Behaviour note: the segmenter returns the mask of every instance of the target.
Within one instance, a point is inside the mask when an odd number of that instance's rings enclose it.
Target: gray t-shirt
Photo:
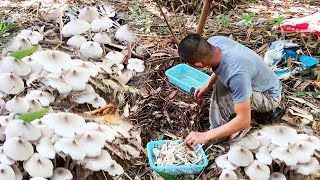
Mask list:
[[[220,36],[211,37],[208,41],[211,45],[220,48],[222,52],[222,57],[220,65],[215,69],[213,69],[218,78],[222,83],[226,87],[230,89],[232,93],[234,103],[240,103],[245,101],[249,99],[252,95],[252,91],[261,92],[267,92],[272,97],[278,97],[281,93],[282,87],[281,83],[278,79],[274,73],[264,62],[261,57],[252,50],[241,44],[229,38]]]

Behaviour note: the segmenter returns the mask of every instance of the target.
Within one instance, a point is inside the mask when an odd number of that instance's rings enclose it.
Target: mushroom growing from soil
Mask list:
[[[55,99],[53,95],[48,92],[37,90],[33,90],[29,92],[26,96],[28,99],[32,99],[37,100],[40,102],[43,107],[46,107],[50,105],[50,103],[54,102]]]
[[[27,98],[28,103],[30,106],[29,112],[35,112],[39,111],[42,107],[39,101],[38,100],[30,99],[32,100],[28,99]]]
[[[83,145],[86,155],[86,157],[96,157],[100,155],[101,154],[101,150],[104,146],[106,141],[106,139],[103,133],[94,131],[86,131],[85,133],[81,134],[79,139],[78,140],[81,145]]]
[[[105,106],[107,104],[105,100],[101,97],[100,96],[99,94],[95,94],[95,96],[93,100],[88,103],[90,104],[95,108],[97,108]]]
[[[296,157],[295,152],[288,147],[276,147],[271,153],[271,155],[273,159],[277,159],[281,161],[285,162],[285,164],[289,166],[293,166],[297,164],[298,162],[298,161]]]
[[[86,154],[84,147],[76,140],[68,138],[60,138],[54,145],[56,152],[62,152],[68,155],[74,160],[82,160],[85,158]]]
[[[110,155],[106,150],[102,150],[100,155],[96,157],[92,157],[92,158],[87,157],[80,163],[85,165],[84,166],[84,167],[93,171],[95,171],[104,170],[112,165],[112,160]]]
[[[70,38],[69,39],[67,42],[67,45],[71,46],[75,48],[79,48],[79,50],[81,46],[86,42],[87,42],[87,39],[83,36],[79,35],[75,35]]]
[[[66,37],[70,37],[74,35],[79,35],[84,33],[91,29],[91,25],[89,23],[83,20],[78,19],[74,19],[67,23],[62,29],[61,34]]]
[[[121,52],[115,51],[111,51],[105,56],[107,57],[105,57],[107,61],[111,63],[112,65],[115,64],[119,64],[123,63],[123,62],[125,58],[125,57]]]
[[[90,76],[89,72],[85,69],[80,67],[71,67],[63,76],[64,80],[71,85],[72,89],[75,91],[80,91],[85,89],[86,88],[86,84],[88,81],[90,77]]]
[[[41,40],[42,42],[43,38],[42,34],[36,31],[27,30],[23,30],[17,35],[23,37],[23,38],[27,38],[31,43],[33,45],[37,45]]]
[[[69,94],[72,90],[72,86],[64,80],[63,76],[62,75],[50,74],[46,77],[46,78],[44,82],[47,86],[51,86],[52,88],[57,89],[60,94]]]
[[[235,179],[234,180],[238,179],[238,178],[237,174],[233,171],[228,169],[224,169],[219,177],[219,180],[231,180]]]
[[[6,48],[2,51],[5,53],[12,51],[22,50],[27,49],[32,47],[32,45],[28,39],[20,36],[16,36],[7,48]]]
[[[298,163],[308,163],[310,161],[313,154],[315,150],[315,148],[313,144],[309,142],[297,142],[292,149],[294,152],[295,156],[298,161]]]
[[[234,170],[236,170],[238,167],[232,164],[228,159],[228,155],[226,154],[222,155],[221,155],[216,158],[215,157],[215,161],[217,165],[217,166],[223,169]]]
[[[105,31],[105,29],[108,33],[109,31],[109,30],[114,24],[114,23],[111,19],[107,17],[102,17],[100,16],[96,18],[91,22],[92,31],[94,32],[98,32]]]
[[[109,175],[113,176],[120,175],[124,173],[124,171],[121,165],[119,165],[116,161],[112,160],[111,163],[111,165],[107,168],[104,170],[106,171],[110,174]]]
[[[306,135],[307,134],[299,134],[298,137],[299,141],[302,140],[300,141],[304,141],[312,143],[317,151],[319,151],[320,149],[320,141],[319,137]]]
[[[89,103],[89,102],[93,101],[93,100],[95,97],[95,92],[92,86],[88,84],[86,84],[86,88],[81,92],[74,95],[73,101],[79,104]]]
[[[253,160],[253,156],[252,152],[247,149],[243,147],[237,146],[235,146],[231,148],[228,153],[228,160],[233,164],[237,166],[248,166]]]
[[[52,176],[53,172],[53,165],[52,161],[48,159],[43,157],[37,153],[34,153],[29,159],[23,163],[24,170],[28,172],[28,174],[32,177],[41,177],[48,178]]]
[[[38,141],[40,142],[36,145],[36,149],[38,153],[42,156],[46,158],[53,159],[54,159],[56,153],[51,138],[47,137],[43,137]]]
[[[270,179],[271,180],[287,180],[287,178],[281,173],[277,172],[273,172],[272,174],[271,172]]]
[[[23,174],[17,165],[13,165],[11,166],[15,174],[16,178],[15,180],[22,180],[23,178]]]
[[[29,64],[25,62],[20,60],[16,60],[15,58],[11,57],[6,57],[1,60],[0,61],[0,73],[12,73],[18,76],[26,76],[31,72],[31,68]]]
[[[73,178],[73,176],[71,172],[67,169],[60,167],[55,169],[54,168],[53,175],[49,178],[52,180],[72,180]]]
[[[2,164],[0,164],[0,179],[3,180],[16,180],[16,178],[15,174],[13,170],[10,166]]]
[[[132,58],[128,60],[129,65],[128,63],[127,68],[132,71],[139,72],[143,72],[145,68],[144,63],[145,62],[141,60],[136,58]]]
[[[13,120],[11,120],[7,125],[7,127],[4,133],[6,136],[6,138],[7,140],[13,137],[20,137],[26,140],[31,141],[35,141],[39,139],[41,135],[41,131],[33,125],[29,123],[27,123],[21,120],[17,119]]]
[[[2,146],[0,146],[0,163],[6,165],[12,165],[16,162],[15,161],[11,159],[5,154]]]
[[[11,113],[24,113],[28,112],[28,111],[30,108],[30,106],[27,99],[25,98],[19,97],[15,97],[10,100],[6,102],[5,108]]]
[[[89,61],[84,61],[80,59],[75,59],[73,60],[72,61],[72,65],[75,66],[76,66],[86,69],[89,73],[91,77],[96,77],[99,73],[102,70],[97,65]]]
[[[81,47],[80,48],[80,52],[84,57],[88,58],[92,58],[96,59],[101,57],[103,53],[103,49],[100,47],[99,43],[91,41],[89,41],[84,43],[83,43]]]
[[[11,159],[17,161],[24,161],[30,158],[34,152],[34,150],[32,144],[25,140],[17,137],[13,137],[5,141],[3,145],[3,150],[6,155]]]
[[[1,74],[0,75],[0,91],[6,94],[19,94],[24,88],[24,83],[22,79],[18,76],[15,75],[11,73],[3,73]]]
[[[266,127],[261,130],[262,135],[263,135],[266,137],[270,137],[273,144],[277,145],[278,146],[287,146],[289,142],[290,143],[294,143],[294,142],[298,137],[297,131],[294,129],[290,127],[286,126],[268,126],[270,127]]]
[[[272,163],[272,157],[270,153],[269,148],[265,146],[261,146],[256,153],[256,157],[259,162],[264,164],[271,165]]]
[[[320,166],[319,165],[319,161],[314,157],[312,157],[310,161],[307,163],[300,163],[295,166],[294,169],[296,169],[297,172],[303,175],[309,175],[313,173],[314,173],[319,170]]]
[[[250,178],[251,179],[269,179],[270,175],[270,170],[268,166],[256,160],[255,160],[247,167],[245,167],[245,172]]]
[[[87,22],[90,23],[96,18],[99,17],[99,13],[96,7],[90,6],[92,7],[88,6],[80,10],[78,17],[78,18]]]

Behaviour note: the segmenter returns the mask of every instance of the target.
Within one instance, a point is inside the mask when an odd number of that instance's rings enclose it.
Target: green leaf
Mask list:
[[[211,177],[210,180],[216,180],[216,177]]]
[[[36,119],[43,117],[44,115],[48,113],[49,109],[50,108],[43,108],[39,111],[35,112],[25,113],[20,115],[19,118],[20,119],[24,121],[29,123]]]
[[[317,54],[320,54],[320,49],[318,49]]]
[[[161,134],[158,138],[158,140],[163,140],[164,138],[164,134]]]
[[[38,47],[36,46],[32,46],[31,48],[23,50],[13,51],[10,53],[10,56],[14,57],[19,60],[20,60],[25,57],[31,55],[36,51]]]
[[[160,176],[166,180],[176,180],[177,179],[176,176],[174,176],[170,174],[162,172],[157,172]]]
[[[289,94],[297,96],[307,96],[307,93],[303,92],[288,92]]]

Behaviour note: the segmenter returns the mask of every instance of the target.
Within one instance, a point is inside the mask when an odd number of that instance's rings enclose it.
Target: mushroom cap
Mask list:
[[[129,31],[129,28],[127,24],[126,25],[120,26],[117,31],[116,30],[115,36],[119,41],[132,43],[136,41],[136,37],[134,36],[132,32]]]
[[[110,155],[106,150],[102,149],[100,155],[96,157],[91,157],[93,158],[86,157],[82,162],[83,165],[84,163],[84,167],[93,171],[96,171],[103,170],[111,166],[112,160]]]
[[[48,114],[42,117],[42,119],[46,125],[50,128],[54,129],[56,134],[60,135],[64,137],[72,138],[75,137],[75,133],[83,133],[85,129],[85,120],[80,116],[72,113],[60,112],[58,113],[54,113]]]
[[[99,108],[105,106],[107,104],[105,100],[101,97],[100,98],[99,94],[95,94],[95,96],[93,100],[88,103],[90,104],[95,108]]]
[[[113,176],[120,175],[124,173],[124,171],[121,165],[119,165],[116,161],[112,160],[111,163],[111,164],[108,168],[104,169],[109,173],[109,175]]]
[[[126,121],[121,121],[121,123],[117,124],[111,124],[110,127],[118,132],[123,136],[127,138],[130,138],[131,136],[129,132],[133,127],[134,126],[130,123]],[[114,119],[119,122],[120,120],[118,119]]]
[[[56,152],[62,152],[68,155],[70,155],[73,160],[83,160],[86,155],[86,153],[82,144],[81,144],[76,140],[68,138],[60,138],[54,145]]]
[[[252,137],[253,136],[260,141],[260,146],[264,146],[268,147],[271,143],[271,138],[267,137],[263,135],[262,134],[260,131],[255,131],[257,132],[252,133]]]
[[[36,145],[36,149],[38,153],[42,156],[50,159],[54,159],[56,153],[51,138],[47,137],[43,137],[38,141],[40,142]]]
[[[123,69],[125,70],[119,71],[118,72],[117,76],[118,75],[115,79],[122,84],[127,84],[133,76],[134,74],[134,72],[128,69]]]
[[[15,75],[11,73],[3,73],[1,74],[0,75],[0,91],[7,94],[19,94],[24,88],[24,83],[22,79],[18,76]]]
[[[105,30],[109,31],[109,29],[113,26],[114,22],[108,17],[102,17],[100,16],[96,18],[91,22],[92,31],[94,32],[105,31]]]
[[[90,23],[95,19],[99,17],[100,16],[98,11],[96,7],[91,6],[87,6],[80,10],[78,17],[78,18],[87,22]]]
[[[25,96],[29,99],[33,99],[38,100],[41,104],[42,106],[46,107],[50,105],[50,103],[54,102],[55,98],[53,95],[48,92],[44,91],[37,90],[33,90],[31,91]]]
[[[132,58],[128,60],[129,65],[128,63],[127,67],[128,69],[134,71],[139,72],[143,72],[145,68],[144,63],[145,62],[141,60],[136,58]]]
[[[34,61],[31,61],[27,63],[29,64],[31,68],[31,72],[26,78],[25,77],[27,86],[31,86],[29,85],[36,80],[41,78],[41,74],[43,70],[43,66],[40,64]]]
[[[30,178],[30,180],[48,180],[46,178],[40,177],[32,177],[34,178]]]
[[[38,119],[31,122],[31,124],[32,124],[39,129],[40,129],[42,137],[49,137],[49,138],[53,137],[54,133],[55,135],[54,129],[49,128],[41,119]]]
[[[314,173],[319,170],[320,166],[319,165],[319,161],[314,157],[312,157],[310,161],[308,163],[298,164],[297,164],[295,168],[297,169],[297,172],[303,175],[309,175]]]
[[[12,165],[16,162],[15,161],[11,159],[5,154],[2,146],[0,146],[0,163],[6,165]]]
[[[16,178],[15,174],[13,170],[10,166],[2,164],[0,164],[0,179],[5,180],[16,180]]]
[[[125,58],[125,57],[121,52],[115,51],[111,51],[106,55],[105,59],[106,58],[108,62],[110,62],[111,65],[116,64],[118,64],[123,63],[123,62]]]
[[[286,126],[282,126],[276,125],[278,126],[272,126],[264,127],[261,131],[262,134],[267,137],[271,137],[271,139],[272,143],[278,146],[287,146],[289,142],[290,143],[294,143],[294,142],[298,137],[297,131],[294,129],[290,127]]]
[[[314,136],[310,136],[306,134],[299,134],[298,137],[298,141],[302,141],[311,142],[314,146],[317,151],[319,151],[320,149],[320,139],[318,137]]]
[[[91,131],[87,131],[81,135],[78,141],[79,141],[80,144],[82,144],[84,149],[86,153],[86,157],[96,157],[100,155],[101,154],[101,150],[104,146],[106,142],[106,140],[105,135],[101,132]]]
[[[83,43],[81,47],[80,48],[80,52],[84,57],[89,58],[98,58],[102,56],[103,50],[100,46],[99,43],[91,41],[86,41],[88,42]]]
[[[100,68],[104,71],[109,74],[112,74],[113,72],[113,68],[111,67],[115,64],[109,61],[104,61],[100,63],[98,63],[99,68]]]
[[[259,162],[264,164],[271,165],[272,161],[272,157],[268,148],[269,147],[263,146],[261,146],[256,153],[256,157]]]
[[[228,155],[228,160],[233,164],[237,166],[248,166],[253,160],[253,156],[252,152],[247,149],[243,147],[237,146],[233,146],[235,147],[230,148],[229,152],[227,153]]]
[[[24,161],[23,166],[25,171],[27,171],[30,176],[33,177],[40,177],[47,178],[53,175],[53,165],[52,161],[44,157],[43,157],[37,153],[35,153],[26,161]]]
[[[31,48],[32,45],[30,41],[26,38],[20,36],[16,36],[7,48],[4,49],[3,52],[15,51],[20,50]]]
[[[34,150],[32,144],[25,140],[17,137],[13,137],[5,141],[3,145],[3,150],[6,155],[13,160],[18,161],[22,161],[26,160],[30,157],[31,157],[34,152]]]
[[[115,11],[112,6],[108,5],[101,5],[103,6],[99,6],[99,8],[103,15],[107,16],[108,17],[114,17],[116,13],[115,12]]]
[[[28,111],[30,108],[30,106],[26,98],[19,97],[15,97],[11,99],[12,100],[7,101],[5,106],[7,110],[11,113],[24,113],[28,112]]]
[[[73,101],[79,104],[89,103],[89,102],[93,101],[93,100],[95,97],[95,92],[92,86],[88,84],[86,84],[86,88],[81,92],[80,93],[75,95]]]
[[[269,179],[270,175],[270,170],[268,166],[256,160],[255,160],[247,167],[245,167],[245,174],[249,176],[251,180],[252,179]]]
[[[220,175],[219,178],[219,180],[227,180],[238,179],[238,178],[237,174],[233,171],[228,169],[224,169]]]
[[[17,35],[25,38],[26,38],[30,41],[32,45],[36,45],[41,41],[43,40],[43,35],[40,33],[36,31],[27,30],[23,30]]]
[[[52,88],[57,89],[60,94],[69,94],[72,89],[71,85],[64,80],[63,76],[58,75],[54,74],[51,74],[47,76],[44,82],[47,86],[51,86]]]
[[[83,20],[79,19],[75,19],[77,20],[72,20],[69,22],[63,27],[61,32],[63,36],[68,37],[70,37],[74,35],[79,35],[84,33],[88,31],[91,27],[91,25],[87,22]]]
[[[258,148],[260,145],[260,141],[253,136],[249,135],[243,138],[241,138],[232,145],[240,146],[244,147],[250,150],[254,150]]]
[[[76,35],[72,36],[72,37],[68,39],[67,44],[68,45],[76,48],[80,48],[86,41],[87,43],[87,39],[83,36],[79,35]]]
[[[292,149],[293,150],[298,161],[298,163],[307,163],[311,160],[311,156],[312,156],[315,150],[315,148],[313,144],[309,142],[297,142]]]
[[[131,155],[132,157],[136,158],[140,157],[140,151],[138,150],[132,146],[127,144],[120,144],[120,148],[124,151]]]
[[[52,180],[72,180],[73,178],[73,176],[71,172],[67,169],[60,167],[55,169],[54,168],[53,175],[49,178]]]
[[[36,112],[40,110],[41,110],[42,107],[39,101],[34,99],[27,99],[28,103],[30,106],[29,112]]]
[[[33,125],[29,123],[27,123],[21,120],[17,119],[10,121],[9,122],[5,131],[4,132],[5,135],[7,140],[13,137],[20,137],[26,140],[30,141],[34,141],[40,138],[41,134],[41,131]]]
[[[95,130],[102,132],[102,134],[103,132],[105,136],[107,141],[110,142],[112,142],[115,138],[116,137],[121,137],[121,135],[114,129],[108,125],[104,124],[101,124],[98,129]]]
[[[106,33],[102,32],[95,34],[93,38],[94,41],[100,44],[107,44],[111,43],[111,39]]]
[[[69,69],[71,66],[71,56],[68,54],[64,52],[55,50],[48,50],[44,51],[39,51],[35,52],[32,56],[32,59],[42,65],[44,70],[45,70],[52,73],[60,74],[63,68],[64,69]]]
[[[277,159],[286,163],[287,166],[293,166],[297,164],[298,162],[297,157],[296,159],[295,152],[292,150],[288,148],[290,147],[276,147],[271,153],[271,155],[273,159]]]
[[[100,70],[100,67],[89,61],[84,61],[80,59],[74,59],[76,60],[72,60],[72,65],[75,66],[83,68],[87,70],[92,77],[93,77],[97,76]]]
[[[287,180],[287,178],[281,173],[277,172],[273,172],[272,174],[271,172],[270,179],[271,180]]]
[[[17,165],[13,165],[11,166],[14,172],[16,177],[15,180],[22,180],[23,179],[23,175],[21,171],[18,167]]]
[[[220,169],[236,170],[238,167],[232,164],[228,159],[228,155],[226,154],[222,155],[221,155],[215,158],[215,161],[218,167],[222,168]]]
[[[81,67],[71,67],[63,76],[64,80],[71,85],[72,89],[75,91],[80,91],[85,89],[86,88],[86,84],[89,80],[90,79],[90,75],[88,71],[85,69]]]
[[[31,68],[29,64],[23,61],[17,60],[13,57],[5,57],[1,60],[0,61],[0,73],[12,73],[18,76],[26,76],[31,72]]]

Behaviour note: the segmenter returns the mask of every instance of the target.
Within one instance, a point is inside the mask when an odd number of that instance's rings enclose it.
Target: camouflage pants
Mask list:
[[[232,95],[231,91],[227,88],[218,80],[217,80],[213,88],[213,92],[212,94],[209,114],[209,118],[211,126],[210,128],[216,128],[226,123],[231,120],[230,117],[235,114],[234,109],[234,105],[232,99]],[[270,97],[268,93],[266,92],[256,92],[254,91],[251,98],[251,109],[258,112],[266,112],[274,110],[275,108],[279,106],[281,98],[281,94],[279,97],[273,98],[275,97]]]

